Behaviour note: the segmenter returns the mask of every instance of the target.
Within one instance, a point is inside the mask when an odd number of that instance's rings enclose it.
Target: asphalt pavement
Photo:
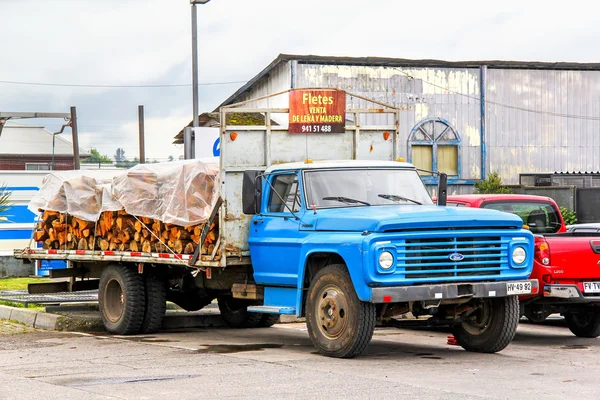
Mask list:
[[[122,337],[105,334],[73,333],[28,329],[17,332],[2,331],[0,338],[0,399],[178,399],[312,399],[316,398],[371,399],[572,399],[597,399],[600,388],[600,339],[577,339],[563,326],[521,324],[515,339],[508,348],[497,354],[479,354],[466,352],[459,347],[447,344],[447,331],[379,328],[365,356],[349,360],[326,358],[316,353],[309,340],[305,325],[301,323],[277,324],[273,328],[237,330],[215,327],[171,329],[152,335]]]

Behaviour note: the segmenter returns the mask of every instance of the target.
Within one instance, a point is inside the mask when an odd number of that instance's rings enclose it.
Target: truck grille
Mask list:
[[[395,245],[398,252],[396,273],[405,275],[406,279],[482,276],[493,276],[500,275],[502,270],[508,268],[508,240],[504,240],[500,237],[452,237],[448,238],[435,238],[409,239]]]

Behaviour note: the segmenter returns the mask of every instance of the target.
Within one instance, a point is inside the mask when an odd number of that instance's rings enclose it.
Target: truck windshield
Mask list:
[[[367,203],[371,206],[413,204],[417,203],[426,204],[433,204],[431,198],[416,171],[408,169],[385,169],[335,169],[311,171],[306,171],[304,177],[307,203],[309,208],[364,207]],[[347,198],[357,200],[357,202],[340,202],[339,198]],[[406,201],[401,200],[402,198],[411,199]],[[386,194],[383,198],[380,194]]]
[[[522,219],[524,224],[528,226],[531,232],[540,234],[547,233],[556,233],[561,227],[561,221],[558,212],[552,204],[540,202],[510,202],[491,202],[483,204],[481,208],[492,209],[507,212],[518,215]]]

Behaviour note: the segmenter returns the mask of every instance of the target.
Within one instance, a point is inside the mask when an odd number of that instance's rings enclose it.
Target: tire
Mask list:
[[[592,306],[582,309],[577,313],[569,313],[565,314],[565,319],[568,327],[571,332],[578,337],[587,338],[595,338],[600,336],[600,307],[596,306]]]
[[[483,299],[481,303],[480,308],[459,324],[453,327],[453,334],[456,339],[458,344],[468,351],[483,353],[494,353],[502,350],[511,342],[515,335],[519,319],[519,304],[517,296],[507,296],[509,297]]]
[[[258,326],[263,315],[262,313],[253,313],[247,311],[248,303],[247,301],[236,299],[231,296],[220,296],[218,299],[218,305],[222,318],[229,327],[234,328],[253,328]]]
[[[125,335],[138,333],[141,327],[144,318],[145,302],[145,294],[144,281],[141,275],[129,267],[117,264],[111,264],[102,271],[99,284],[99,308],[102,318],[104,326],[108,332],[120,335]]]
[[[375,304],[360,301],[357,296],[345,265],[341,264],[332,264],[317,272],[311,282],[308,292],[306,306],[306,315],[307,327],[311,341],[318,351],[325,356],[340,358],[352,358],[358,356],[364,352],[373,336],[376,320],[376,309]]]
[[[263,313],[258,325],[260,327],[270,327],[279,322],[280,320],[280,314],[277,314]]]
[[[166,311],[166,289],[165,284],[163,281],[152,275],[144,275],[145,297],[145,310],[140,332],[144,334],[157,332],[160,328]]]

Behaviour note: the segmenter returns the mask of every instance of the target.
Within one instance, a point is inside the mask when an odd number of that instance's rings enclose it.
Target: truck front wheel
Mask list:
[[[468,351],[484,353],[494,353],[503,350],[513,339],[518,325],[519,315],[519,305],[517,296],[509,296],[501,298],[488,298],[480,300],[478,306],[474,312],[462,320],[459,324],[454,326],[453,333],[458,344]]]
[[[145,309],[145,292],[144,281],[141,275],[132,269],[122,265],[116,264],[112,264],[102,270],[99,285],[99,309],[102,317],[103,323],[107,331],[114,334],[123,335],[138,333],[142,325]]]
[[[576,313],[570,312],[565,315],[565,319],[568,327],[572,333],[579,337],[590,338],[595,338],[600,336],[600,307],[596,306],[590,306],[586,308],[578,310]]]
[[[306,314],[307,327],[311,341],[321,354],[332,357],[345,358],[351,358],[360,355],[367,347],[372,337],[376,321],[376,309],[374,304],[360,301],[357,296],[345,265],[341,264],[332,264],[319,271],[313,278],[308,291]]]

